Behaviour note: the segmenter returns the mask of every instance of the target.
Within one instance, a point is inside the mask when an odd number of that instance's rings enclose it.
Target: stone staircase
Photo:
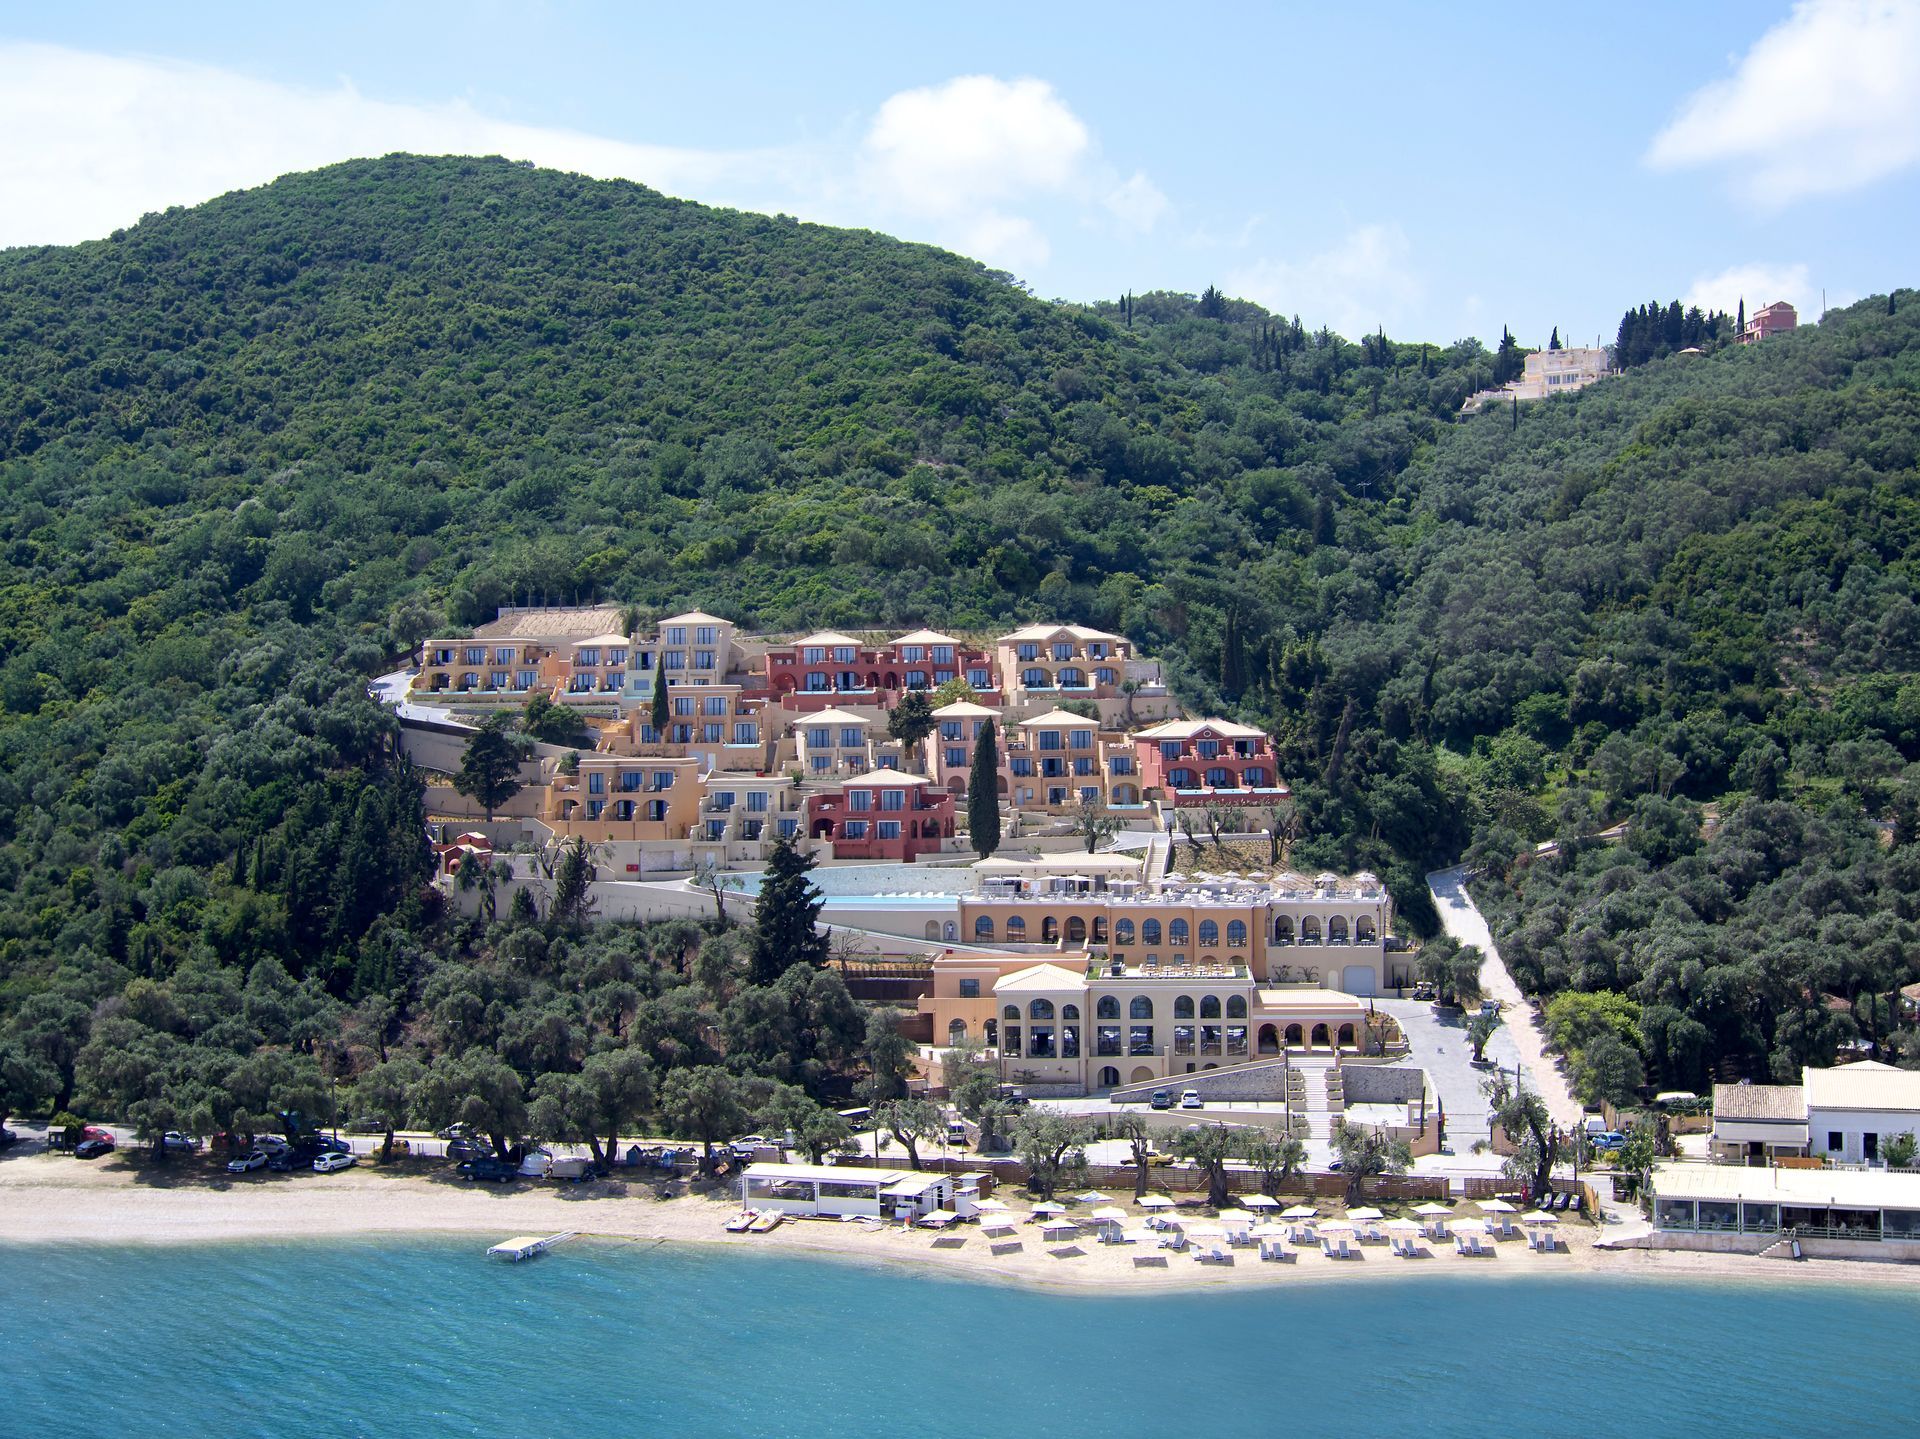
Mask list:
[[[1757,1257],[1764,1258],[1783,1259],[1804,1262],[1805,1256],[1796,1235],[1790,1233],[1759,1251]]]
[[[1337,1099],[1338,1071],[1332,1064],[1299,1065],[1294,1072],[1302,1077],[1302,1093],[1294,1101],[1297,1112],[1304,1110],[1307,1138],[1331,1141],[1332,1124],[1340,1105]]]

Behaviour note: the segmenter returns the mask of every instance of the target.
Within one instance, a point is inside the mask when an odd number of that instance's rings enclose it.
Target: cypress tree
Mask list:
[[[815,862],[784,835],[777,840],[757,898],[749,960],[749,982],[758,985],[772,984],[796,964],[824,968],[830,953],[830,938],[818,929],[816,920],[825,899],[807,878]]]
[[[967,807],[971,847],[983,859],[991,856],[998,847],[1001,836],[1001,822],[998,789],[998,757],[994,721],[988,718],[982,725],[975,742],[970,769]]]
[[[656,660],[655,680],[651,698],[650,721],[658,737],[664,741],[669,721],[669,708],[664,661],[664,652]]]

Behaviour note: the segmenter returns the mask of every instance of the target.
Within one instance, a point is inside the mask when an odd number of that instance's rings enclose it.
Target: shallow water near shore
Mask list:
[[[0,1348],[8,1373],[0,1429],[7,1436],[245,1435],[694,1434],[776,1436],[911,1430],[1119,1436],[1312,1430],[1339,1434],[1676,1436],[1905,1430],[1912,1411],[1900,1379],[1920,1331],[1920,1295],[1830,1288],[1565,1276],[1509,1285],[1439,1277],[1414,1285],[1338,1284],[1089,1298],[907,1274],[891,1268],[581,1240],[520,1266],[488,1261],[472,1237],[146,1247],[82,1245],[0,1246]]]

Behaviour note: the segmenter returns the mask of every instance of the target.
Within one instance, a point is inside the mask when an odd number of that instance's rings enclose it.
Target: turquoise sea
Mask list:
[[[1334,1283],[1170,1296],[1063,1297],[821,1261],[580,1242],[520,1266],[489,1263],[474,1239],[301,1242],[176,1248],[0,1245],[0,1436],[517,1435],[860,1436],[910,1434],[1165,1436],[1695,1436],[1912,1433],[1920,1418],[1911,1383],[1920,1304],[1904,1293],[1579,1278]]]

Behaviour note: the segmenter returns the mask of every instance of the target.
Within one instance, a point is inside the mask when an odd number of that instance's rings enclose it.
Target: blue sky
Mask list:
[[[393,149],[510,154],[601,175],[625,175],[683,197],[863,226],[950,246],[1016,273],[1042,295],[1081,299],[1212,284],[1354,336],[1379,324],[1399,339],[1496,338],[1504,322],[1526,343],[1610,336],[1625,305],[1675,295],[1723,304],[1789,298],[1806,308],[1920,281],[1911,262],[1920,193],[1920,8],[1910,0],[1695,3],[1678,6],[1540,7],[1540,14],[1446,6],[979,5],[956,7],[337,5],[318,15],[238,5],[61,4],[0,15],[0,244],[70,242],[290,170]]]

